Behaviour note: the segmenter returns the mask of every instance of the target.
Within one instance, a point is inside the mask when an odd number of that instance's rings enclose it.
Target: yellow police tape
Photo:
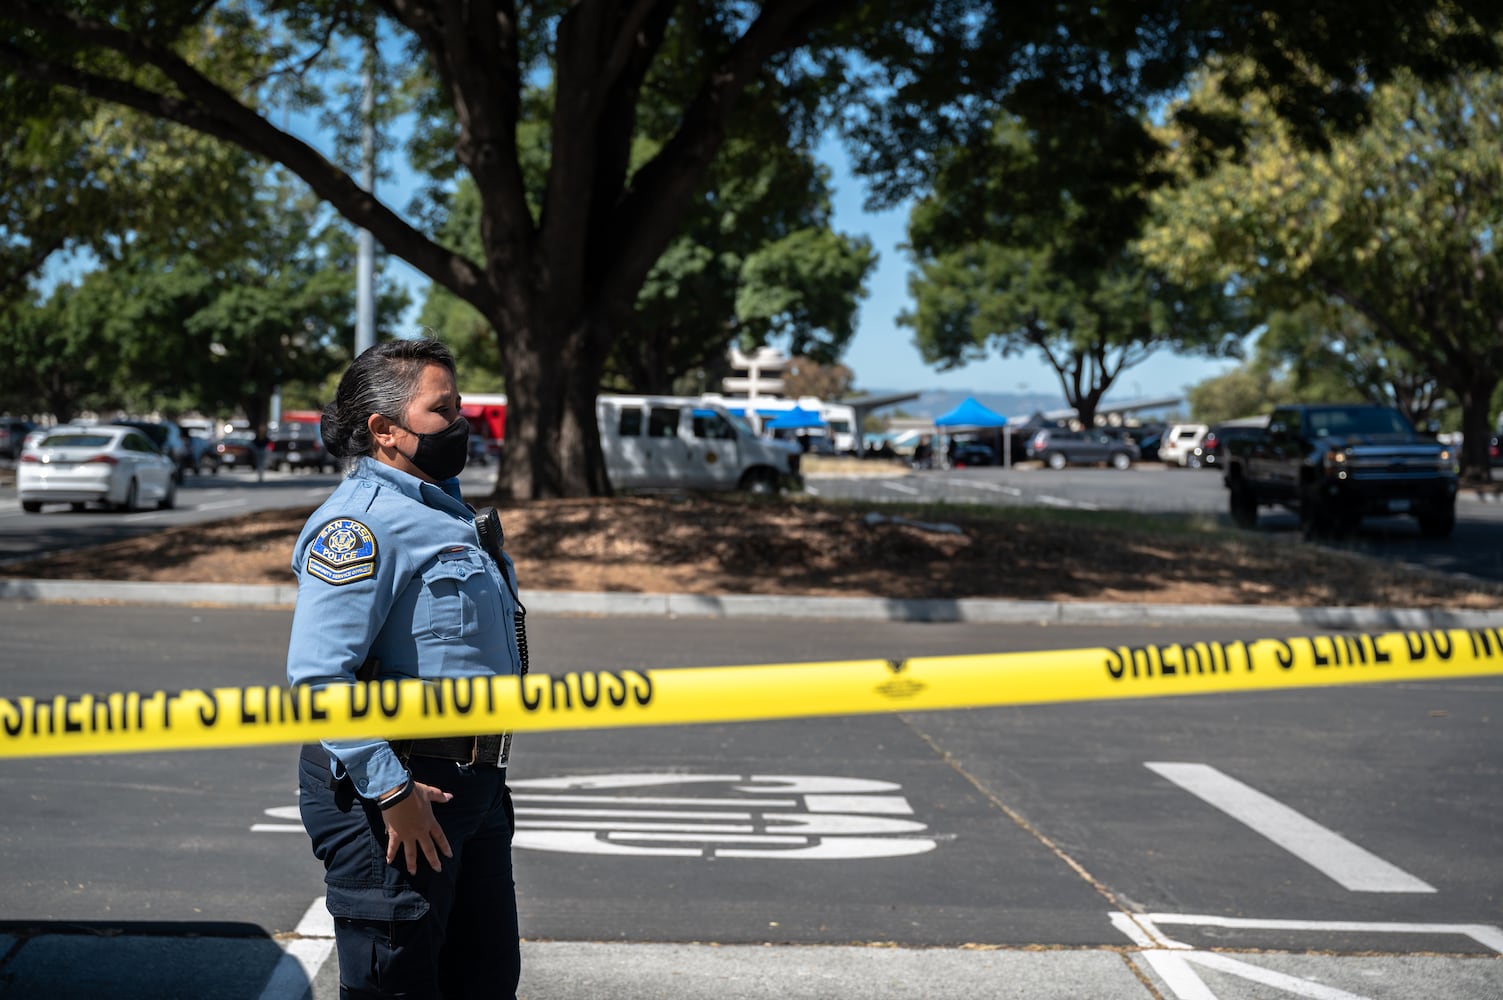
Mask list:
[[[649,670],[612,670],[430,682],[408,680],[290,690],[281,686],[0,699],[0,758],[233,747],[360,737],[408,738],[462,735],[509,730],[556,730],[721,722],[1219,693],[1341,684],[1503,675],[1503,627],[1119,647],[884,660]]]

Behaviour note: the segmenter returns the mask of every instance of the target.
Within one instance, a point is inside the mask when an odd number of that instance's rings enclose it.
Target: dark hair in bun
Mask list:
[[[373,453],[373,445],[368,426],[369,416],[379,414],[400,423],[420,381],[423,370],[429,365],[438,364],[454,373],[455,363],[452,353],[441,343],[432,339],[398,339],[377,344],[361,353],[341,378],[334,399],[323,411],[320,430],[324,445],[334,457],[344,460]]]

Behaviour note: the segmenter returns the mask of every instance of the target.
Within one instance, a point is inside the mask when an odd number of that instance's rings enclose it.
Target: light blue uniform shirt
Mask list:
[[[379,679],[432,679],[521,673],[515,634],[515,576],[508,556],[501,567],[480,547],[472,513],[462,502],[457,478],[436,486],[368,457],[360,457],[351,473],[305,523],[292,556],[298,591],[288,654],[288,682],[320,686],[355,683],[356,672],[370,656],[379,660]],[[360,796],[371,799],[406,782],[409,774],[384,739],[324,741],[335,774],[347,773]]]

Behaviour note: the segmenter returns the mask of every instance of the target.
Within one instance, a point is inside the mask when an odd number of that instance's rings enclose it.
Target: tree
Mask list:
[[[1206,380],[1190,388],[1187,394],[1192,419],[1208,424],[1268,413],[1275,406],[1294,401],[1293,395],[1279,374],[1258,360],[1245,362],[1233,370]]]
[[[1503,216],[1503,76],[1468,72],[1431,85],[1405,73],[1375,89],[1370,122],[1355,134],[1334,136],[1325,152],[1301,149],[1261,96],[1239,90],[1234,102],[1222,84],[1247,72],[1235,63],[1205,76],[1189,101],[1207,114],[1241,115],[1249,139],[1243,154],[1223,156],[1207,170],[1184,142],[1171,140],[1171,163],[1185,182],[1156,196],[1156,221],[1141,244],[1146,257],[1179,276],[1227,282],[1237,294],[1265,309],[1318,310],[1326,322],[1324,333],[1358,383],[1376,386],[1415,417],[1429,414],[1434,380],[1461,405],[1464,466],[1486,477],[1491,400],[1503,381],[1503,268],[1493,247]]]
[[[13,302],[6,309],[0,322],[0,346],[9,362],[0,369],[0,396],[6,400],[6,410],[54,414],[60,421],[71,421],[83,408],[102,409],[117,404],[110,394],[114,386],[120,385],[116,356],[105,340],[97,319],[108,311],[97,307],[95,298],[73,286],[62,284],[44,300]]]
[[[354,244],[350,232],[304,191],[269,173],[243,206],[243,224],[220,239],[200,239],[197,252],[165,256],[128,247],[74,284],[60,283],[45,302],[13,305],[14,323],[0,326],[0,349],[23,362],[31,388],[19,382],[9,391],[66,421],[80,409],[179,412],[190,408],[213,413],[240,410],[256,427],[265,427],[271,395],[280,384],[318,383],[347,359],[354,315]],[[405,297],[388,297],[383,317],[399,313]]]
[[[1257,339],[1253,357],[1234,370],[1196,385],[1187,392],[1193,417],[1207,424],[1269,412],[1274,406],[1298,402],[1367,401],[1396,407],[1421,429],[1443,422],[1445,407],[1438,382],[1426,373],[1401,349],[1382,342],[1357,314],[1337,303],[1309,303],[1295,310],[1274,312]]]
[[[296,4],[163,0],[143,7],[106,0],[9,0],[0,16],[0,57],[14,81],[30,81],[138,111],[184,125],[287,167],[347,219],[370,230],[384,247],[472,306],[497,333],[500,365],[511,399],[503,490],[524,498],[608,491],[594,416],[594,391],[652,269],[682,230],[720,150],[733,138],[755,143],[788,137],[806,150],[832,121],[865,151],[859,160],[884,197],[902,196],[927,179],[929,152],[984,129],[1002,98],[1059,141],[1050,165],[1067,175],[1107,177],[1105,185],[1075,184],[1079,192],[1129,190],[1120,180],[1148,161],[1136,118],[1147,102],[1173,92],[1206,53],[1223,50],[1253,53],[1303,123],[1356,114],[1362,93],[1349,85],[1355,65],[1381,75],[1406,61],[1435,66],[1497,54],[1488,34],[1503,12],[1486,0],[1444,0],[1391,6],[1374,18],[1358,0],[1335,0],[1318,8],[1292,0],[1250,6],[1131,0],[1086,5],[914,0],[768,0],[764,3],[586,0],[568,5],[518,5],[508,0],[314,0]],[[397,33],[403,59],[432,81],[419,108],[443,114],[416,131],[440,191],[460,168],[474,180],[481,199],[483,256],[474,259],[447,247],[361,189],[348,173],[272,122],[265,112],[273,85],[340,58],[340,42],[379,28]],[[524,159],[536,152],[522,126],[536,122],[526,87],[541,75],[554,94],[546,130],[547,181],[539,203],[528,198]],[[632,149],[639,136],[653,140],[658,151],[633,170]],[[1440,8],[1466,32],[1443,34],[1435,23]],[[763,130],[769,112],[781,125],[774,135]],[[1308,74],[1302,56],[1325,73]]]
[[[791,398],[813,396],[823,400],[839,400],[851,394],[854,381],[854,373],[843,364],[825,364],[806,356],[793,357],[783,373],[784,394]]]
[[[798,350],[829,359],[837,358],[855,332],[854,317],[865,278],[876,261],[869,242],[832,231],[827,172],[786,146],[756,151],[732,142],[721,154],[710,187],[686,220],[684,233],[676,238],[648,276],[604,370],[600,389],[670,394],[686,383],[711,384],[727,373],[726,350],[732,342],[749,349],[777,338]],[[495,335],[481,316],[444,289],[433,289],[420,319],[456,351],[461,370],[461,385],[476,391],[497,391],[503,386],[485,383],[485,360],[496,357]],[[473,252],[480,247],[478,201],[473,184],[465,181],[455,201],[455,210],[441,231],[446,242]],[[541,191],[543,178],[540,174],[532,187]]]
[[[1084,220],[1083,200],[1068,188],[1023,199],[1006,193],[1010,177],[1034,173],[1041,157],[1034,138],[1019,119],[1005,117],[998,122],[989,147],[955,150],[940,171],[934,192],[914,206],[909,223],[910,246],[919,268],[909,282],[917,308],[899,320],[915,330],[915,342],[926,361],[954,368],[998,350],[1004,357],[1033,351],[1042,355],[1058,377],[1066,399],[1087,426],[1093,425],[1097,405],[1123,371],[1148,360],[1156,350],[1169,346],[1221,354],[1235,350],[1243,316],[1217,288],[1177,284],[1146,264],[1118,237],[1106,237],[1097,223]],[[1132,200],[1125,192],[1110,199],[1119,206]]]
[[[1036,350],[1056,373],[1068,404],[1076,409],[1081,423],[1092,426],[1099,403],[1124,370],[1146,362],[1157,350],[1169,347],[1229,350],[1240,330],[1239,318],[1224,297],[1211,290],[1179,288],[1127,254],[1101,267],[1072,267],[1057,248],[976,244],[921,262],[909,285],[918,306],[899,320],[915,329],[915,342],[926,361],[954,368],[997,349],[1005,357]]]
[[[184,383],[195,387],[205,408],[240,410],[258,431],[268,421],[270,397],[278,386],[286,387],[284,403],[304,402],[320,408],[329,398],[323,394],[329,376],[350,360],[349,346],[354,338],[356,248],[352,232],[299,185],[274,170],[258,191],[251,224],[242,244],[218,248],[206,270],[212,278],[213,296],[182,325],[194,345],[193,370]],[[378,266],[377,337],[390,336],[391,322],[408,304],[405,291],[380,287]]]
[[[1292,389],[1300,400],[1312,402],[1339,400],[1355,397],[1398,408],[1417,427],[1426,428],[1445,407],[1442,387],[1433,373],[1405,350],[1384,339],[1362,314],[1334,300],[1308,302],[1296,309],[1276,311],[1270,318],[1267,331],[1258,339],[1257,353],[1269,365],[1282,365],[1289,373]]]

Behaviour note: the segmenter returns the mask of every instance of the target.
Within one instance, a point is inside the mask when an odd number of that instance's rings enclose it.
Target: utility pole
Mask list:
[[[355,339],[355,355],[358,355],[375,344],[374,265],[374,238],[369,230],[361,228],[358,233],[357,282],[357,317]],[[362,80],[362,183],[367,194],[374,198],[376,174],[375,165],[375,86],[374,77],[377,54],[374,24],[367,39]]]

